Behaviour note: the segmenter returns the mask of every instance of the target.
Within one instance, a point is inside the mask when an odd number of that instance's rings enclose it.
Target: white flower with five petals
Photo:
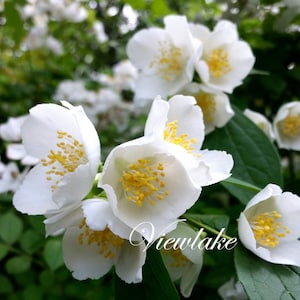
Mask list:
[[[237,29],[235,24],[229,21],[221,20],[216,25],[212,32],[203,29],[203,25],[194,24],[190,24],[190,29],[194,37],[202,41],[203,43],[203,53],[201,58],[196,62],[195,67],[196,70],[203,82],[205,84],[212,88],[220,90],[228,93],[232,93],[233,89],[237,86],[241,84],[243,79],[248,75],[254,64],[255,59],[249,46],[246,42],[239,40]]]
[[[74,278],[81,280],[88,279],[97,279],[103,276],[110,271],[114,265],[116,274],[127,283],[136,283],[142,281],[142,266],[145,264],[146,254],[143,250],[146,246],[140,235],[135,235],[136,245],[132,245],[128,239],[132,230],[116,218],[112,212],[109,203],[103,199],[90,199],[82,202],[83,213],[79,221],[71,226],[67,227],[63,237],[63,255],[66,266],[71,271]]]
[[[194,184],[188,171],[183,162],[177,158],[185,154],[182,148],[151,136],[147,136],[121,144],[113,149],[107,158],[104,165],[102,175],[99,182],[99,187],[104,189],[111,206],[114,213],[121,221],[141,234],[149,241],[155,240],[162,234],[173,230],[176,226],[177,218],[181,215],[197,201],[202,188]],[[155,230],[150,230],[145,226],[139,226],[142,224],[152,224]]]
[[[127,48],[127,53],[129,58],[132,63],[140,72],[135,85],[135,94],[137,98],[152,98],[159,94],[163,96],[173,95],[177,92],[186,84],[192,81],[194,73],[194,63],[197,57],[199,58],[202,50],[200,41],[193,38],[192,36],[185,16],[166,16],[164,19],[165,28],[151,28],[142,30],[136,33],[129,41]]]
[[[285,104],[280,107],[273,121],[273,127],[276,141],[279,147],[280,148],[289,149],[299,151],[300,149],[300,101],[293,101]]]
[[[40,162],[28,173],[19,189],[15,194],[13,198],[13,203],[17,210],[32,215],[47,215],[53,217],[60,214],[64,215],[80,206],[80,202],[90,190],[94,182],[100,161],[100,145],[98,135],[94,127],[83,111],[82,107],[75,107],[66,102],[62,102],[64,106],[53,104],[41,104],[34,107],[30,110],[30,114],[28,118],[24,123],[21,132],[26,152],[40,159]]]
[[[300,266],[300,243],[299,239],[300,235],[300,225],[299,221],[300,207],[300,197],[289,192],[283,192],[279,186],[273,184],[269,184],[251,199],[246,206],[245,210],[241,213],[238,222],[238,228],[239,238],[245,247],[261,258],[272,263]]]
[[[230,172],[233,166],[233,160],[231,155],[223,151],[209,150],[200,150],[205,136],[203,119],[203,115],[194,97],[189,96],[175,95],[168,101],[163,100],[158,97],[154,100],[145,126],[145,135],[148,136],[154,135],[170,144],[174,144],[183,150],[177,158],[185,165],[195,185],[199,187],[209,185],[218,182],[227,178],[231,175]],[[178,149],[176,155],[178,154]]]

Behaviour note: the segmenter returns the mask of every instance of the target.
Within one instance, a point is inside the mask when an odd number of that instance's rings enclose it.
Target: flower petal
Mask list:
[[[67,229],[64,235],[63,240],[63,251],[64,261],[67,268],[71,271],[74,278],[79,280],[92,279],[98,279],[109,271],[113,265],[113,260],[105,257],[99,253],[99,247],[96,243],[88,244],[85,243],[81,245],[79,242],[79,236],[81,232],[78,225],[78,227],[71,227]]]
[[[90,199],[83,201],[82,206],[87,225],[93,230],[104,230],[107,225],[111,231],[115,234],[119,236],[124,239],[129,239],[130,234],[132,229],[119,220],[113,213],[110,206],[109,202],[105,199]]]
[[[201,183],[199,183],[203,186],[210,185],[221,181],[231,176],[231,171],[233,167],[234,162],[232,156],[223,151],[211,150],[204,150],[200,151],[200,156],[199,160],[203,162],[209,169],[209,173],[210,177],[204,178],[202,177]]]
[[[45,213],[50,210],[55,210],[59,208],[58,204],[52,201],[51,188],[51,182],[46,180],[45,175],[44,169],[41,165],[37,165],[28,173],[19,189],[14,195],[13,200],[13,204],[18,211],[29,214],[36,215],[41,215]],[[38,185],[36,181],[38,177],[39,181]]]
[[[137,283],[142,281],[142,266],[144,265],[146,258],[146,251],[142,251],[146,246],[144,242],[141,241],[141,244],[134,246],[129,243],[130,242],[125,241],[122,247],[121,252],[115,267],[116,274],[127,283]]]

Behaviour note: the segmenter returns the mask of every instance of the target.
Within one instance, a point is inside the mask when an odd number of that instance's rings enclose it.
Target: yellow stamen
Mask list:
[[[215,118],[216,107],[216,103],[214,95],[200,91],[198,94],[194,95],[195,98],[199,107],[202,109],[204,121],[206,122],[210,122],[214,120]]]
[[[178,248],[176,249],[172,248],[167,250],[165,249],[160,250],[165,254],[167,255],[171,255],[172,259],[173,260],[169,263],[169,267],[174,268],[184,268],[189,262],[188,258],[184,255],[183,255],[181,250]]]
[[[281,222],[277,221],[282,217],[276,210],[271,212],[267,212],[254,216],[250,221],[250,225],[253,231],[255,239],[256,239],[257,243],[265,247],[274,248],[279,244],[279,239],[284,237],[292,232],[286,226],[282,226]]]
[[[168,81],[173,79],[182,73],[184,66],[183,62],[181,49],[173,46],[170,43],[166,42],[161,42],[159,46],[159,54],[154,56],[153,60],[150,64],[150,68],[156,66],[159,74],[160,74],[161,78]]]
[[[188,139],[187,134],[182,134],[178,136],[177,135],[178,124],[178,120],[174,120],[167,123],[165,128],[164,131],[164,140],[168,141],[169,142],[180,146],[184,148],[189,152],[191,152],[194,150],[194,146],[197,142],[198,141],[194,138]]]
[[[209,68],[209,73],[213,75],[214,77],[218,78],[225,74],[226,74],[232,70],[228,60],[228,55],[226,51],[220,48],[212,51],[206,61]]]
[[[62,131],[57,131],[57,139],[60,140],[56,145],[57,147],[56,151],[52,149],[49,152],[48,157],[41,160],[43,167],[50,167],[46,173],[46,179],[49,181],[53,181],[53,185],[51,187],[52,192],[54,192],[63,176],[69,173],[73,173],[77,169],[79,165],[88,163],[88,159],[85,152],[84,145],[82,144],[70,134],[66,132]]]
[[[165,183],[162,177],[166,176],[164,172],[164,166],[161,162],[157,163],[153,163],[148,159],[140,159],[135,163],[131,164],[123,173],[120,181],[124,190],[127,200],[134,202],[137,206],[141,207],[147,201],[150,205],[155,205],[156,201],[161,201],[168,195],[168,191],[165,191]]]
[[[86,224],[85,219],[83,219],[79,227],[82,230],[78,237],[78,241],[80,245],[90,245],[96,243],[99,248],[98,253],[102,255],[108,259],[114,259],[117,253],[121,248],[124,242],[124,240],[110,231],[111,230],[107,227],[102,231],[94,231],[89,228]]]
[[[296,115],[288,115],[285,119],[279,122],[279,127],[282,133],[286,136],[293,139],[299,136],[300,130],[300,116]]]

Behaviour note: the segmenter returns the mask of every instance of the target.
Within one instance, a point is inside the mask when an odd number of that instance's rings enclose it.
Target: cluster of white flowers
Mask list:
[[[31,20],[33,25],[27,26],[29,28],[28,33],[22,44],[22,50],[31,50],[43,48],[48,48],[54,55],[61,55],[63,52],[63,46],[61,42],[48,33],[48,25],[50,21],[60,21],[64,20],[75,23],[83,22],[88,17],[88,11],[82,5],[80,0],[73,1],[69,0],[27,0],[27,3],[23,6],[18,7],[21,17],[25,20]],[[99,42],[105,42],[107,39],[106,35],[100,22],[94,24],[94,34]]]
[[[195,231],[186,224],[177,226],[180,216],[198,200],[203,186],[213,184],[229,177],[233,164],[232,156],[222,151],[201,150],[204,137],[204,126],[202,112],[193,97],[176,95],[167,102],[158,97],[154,101],[146,123],[144,136],[124,143],[114,148],[105,160],[102,172],[98,173],[100,163],[100,142],[96,131],[81,106],[73,106],[67,102],[62,102],[63,106],[55,104],[41,104],[32,108],[22,127],[21,134],[26,152],[39,159],[39,163],[31,169],[13,198],[13,205],[22,213],[45,216],[46,236],[63,233],[63,252],[66,265],[77,279],[98,278],[107,273],[114,264],[117,275],[128,283],[142,281],[142,269],[146,256],[146,242],[151,243],[162,236],[182,236],[186,234],[192,237],[196,235]],[[186,297],[190,294],[202,267],[202,249],[185,249],[178,257],[179,248],[173,253],[162,253],[173,280],[181,278],[181,291]],[[180,260],[180,263],[171,263],[172,259]],[[97,194],[90,192],[98,188]],[[155,230],[149,230],[150,223]]]
[[[193,95],[196,99],[198,104],[203,110],[206,134],[210,132],[216,127],[223,127],[234,114],[231,108],[228,96],[223,92],[232,93],[233,89],[239,85],[252,69],[255,59],[249,46],[246,42],[239,40],[236,25],[226,20],[219,21],[211,32],[206,26],[200,24],[188,23],[186,16],[165,16],[164,20],[165,28],[151,28],[138,31],[129,41],[127,48],[127,53],[134,66],[138,69],[139,73],[135,87],[135,95],[137,102],[141,99],[150,99],[157,95],[164,97],[172,96],[176,94]]]
[[[53,97],[56,101],[65,100],[75,105],[81,105],[89,118],[98,128],[104,127],[112,123],[121,131],[127,128],[130,115],[139,113],[140,109],[127,99],[123,98],[122,91],[133,91],[135,80],[137,76],[137,71],[128,60],[123,60],[116,64],[112,68],[112,75],[108,75],[103,73],[93,73],[90,78],[101,85],[97,90],[91,90],[87,89],[83,80],[64,80],[59,84]]]
[[[2,193],[10,191],[15,192],[18,188],[29,169],[28,167],[34,165],[38,162],[38,159],[32,156],[27,154],[23,144],[21,142],[21,127],[26,119],[27,117],[26,115],[18,117],[10,117],[6,123],[0,124],[0,139],[4,141],[6,145],[6,158],[11,161],[7,163],[0,161],[0,193]],[[25,167],[21,172],[16,161],[20,161],[20,163]]]
[[[184,16],[166,16],[164,20],[165,28],[151,28],[139,31],[128,41],[127,50],[130,61],[123,61],[113,67],[113,75],[93,74],[92,79],[98,81],[101,87],[98,91],[87,90],[83,81],[64,81],[58,86],[55,96],[62,104],[40,104],[32,108],[29,115],[18,118],[11,118],[0,126],[0,137],[10,143],[7,147],[7,157],[35,167],[20,173],[16,165],[0,163],[0,192],[14,191],[13,204],[18,211],[29,215],[44,215],[46,236],[63,235],[63,253],[65,264],[76,280],[97,279],[109,272],[113,266],[117,275],[127,283],[137,283],[143,281],[143,271],[148,247],[158,240],[199,237],[197,232],[186,223],[180,222],[182,215],[200,199],[203,187],[217,183],[230,177],[234,162],[231,155],[223,151],[202,149],[205,134],[225,125],[234,114],[227,94],[240,84],[253,67],[254,57],[247,43],[239,40],[236,25],[226,20],[219,21],[212,31],[200,24],[190,24]],[[262,259],[274,263],[300,266],[299,220],[300,208],[300,197],[289,192],[283,192],[279,186],[270,183],[250,200],[238,220],[238,234],[243,245]],[[101,147],[98,134],[94,126],[99,116],[121,109],[131,112],[137,103],[151,98],[152,104],[145,124],[143,136],[123,143],[112,149],[105,161],[101,162]],[[244,114],[258,125],[271,140],[276,140],[280,148],[300,150],[300,102],[292,102],[281,106],[272,124],[263,116],[248,109]],[[193,248],[189,244],[184,248],[176,247],[171,242],[169,249],[159,248],[163,260],[172,280],[179,282],[182,296],[189,297],[200,273],[203,261],[203,249]],[[31,6],[38,6],[43,13],[53,13],[57,19],[68,18],[68,12],[60,12],[60,1],[31,1]],[[230,282],[232,288],[219,291],[227,297],[238,294],[245,297],[241,287]],[[136,102],[131,105],[123,102],[122,92],[126,90],[134,91]],[[71,12],[75,5],[79,10],[73,22],[81,22],[84,18],[77,2],[67,2]],[[120,117],[115,115],[108,120],[118,122]],[[33,17],[28,6],[27,16]]]

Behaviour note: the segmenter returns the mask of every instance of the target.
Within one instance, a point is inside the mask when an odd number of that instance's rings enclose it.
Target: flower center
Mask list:
[[[78,241],[80,245],[86,244],[90,245],[94,243],[99,247],[98,253],[104,256],[105,258],[112,259],[116,257],[117,253],[121,248],[124,242],[124,240],[110,231],[111,230],[107,227],[102,231],[94,231],[89,228],[86,224],[85,219],[83,219],[79,227],[82,230],[78,237]]]
[[[295,138],[299,135],[300,131],[300,116],[296,115],[288,115],[286,118],[279,123],[280,129],[282,133],[286,136],[290,138]]]
[[[194,96],[197,102],[198,106],[202,109],[204,121],[206,122],[210,122],[214,120],[216,109],[216,104],[214,96],[211,94],[203,92],[200,92]]]
[[[183,62],[181,49],[173,46],[168,42],[164,41],[166,42],[160,42],[159,45],[159,54],[154,56],[153,60],[150,64],[150,68],[154,67],[156,64],[158,72],[160,74],[161,78],[168,81],[170,80],[174,80],[174,78],[181,74],[183,69]]]
[[[76,170],[79,165],[88,163],[88,159],[85,152],[84,145],[82,144],[71,135],[66,132],[62,131],[57,131],[57,139],[61,141],[56,144],[57,148],[57,152],[51,149],[47,157],[41,160],[43,166],[50,168],[46,173],[47,177],[45,178],[49,181],[53,181],[53,185],[51,187],[52,192],[54,192],[63,176],[68,173],[72,173]]]
[[[171,143],[178,145],[186,149],[188,152],[192,152],[194,149],[194,145],[198,141],[194,138],[188,139],[187,134],[185,134],[177,135],[178,125],[178,120],[174,120],[167,123],[164,130],[164,140]]]
[[[165,175],[164,170],[164,165],[160,162],[156,163],[152,163],[150,159],[140,159],[135,163],[131,164],[123,173],[120,181],[124,189],[127,200],[134,202],[137,206],[141,207],[145,202],[149,202],[153,206],[157,200],[160,201],[170,194],[165,189],[165,183],[163,179]]]
[[[215,77],[218,78],[223,75],[226,74],[232,70],[228,60],[228,56],[227,52],[222,49],[219,48],[212,51],[206,61],[209,68],[209,72]]]
[[[287,226],[282,226],[282,223],[278,221],[282,216],[276,211],[266,212],[262,214],[259,214],[252,218],[250,225],[253,231],[255,239],[257,243],[263,246],[272,248],[276,247],[279,243],[279,238],[282,238],[291,233]]]
[[[188,258],[182,254],[182,251],[178,248],[176,249],[172,248],[167,250],[165,249],[160,250],[167,255],[169,255],[172,257],[172,261],[169,263],[169,267],[176,268],[184,268],[189,262]]]

